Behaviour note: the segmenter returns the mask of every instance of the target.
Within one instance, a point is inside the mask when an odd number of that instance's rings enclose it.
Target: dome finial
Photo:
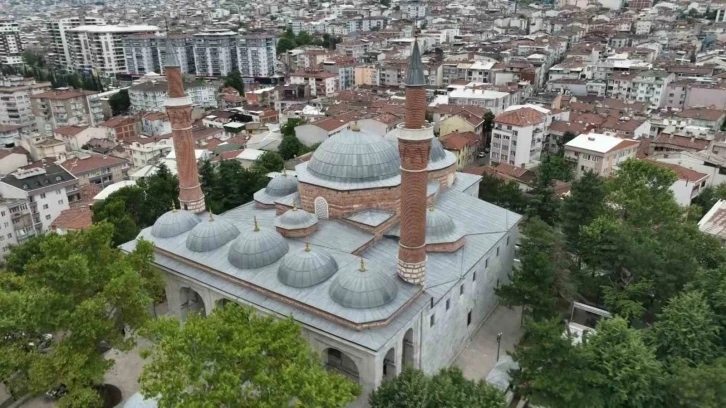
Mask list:
[[[429,206],[429,211],[434,211],[434,203],[432,202]]]
[[[214,221],[214,219],[212,211],[210,209],[209,214],[209,221],[212,222]]]
[[[359,271],[362,272],[366,272],[366,270],[367,270],[365,266],[364,260],[361,256],[360,261],[360,266]]]
[[[359,132],[361,130],[359,124],[357,120],[351,124],[350,128],[352,131]]]
[[[254,223],[254,232],[258,232],[260,231],[257,220],[256,216],[253,217]]]
[[[293,207],[292,209],[293,211],[297,211],[298,208],[296,203],[297,202],[293,203]]]
[[[287,175],[286,170],[284,167],[281,172],[281,175],[286,177]]]
[[[305,252],[309,252],[311,251],[309,240],[306,239],[305,242]]]
[[[171,201],[171,208],[173,212],[176,212],[177,211],[174,200],[173,198]]]

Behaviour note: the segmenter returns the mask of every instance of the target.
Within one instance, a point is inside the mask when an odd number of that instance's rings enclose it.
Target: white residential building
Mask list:
[[[594,133],[578,135],[565,145],[565,157],[578,163],[575,172],[576,178],[579,178],[587,172],[591,171],[602,177],[610,177],[623,161],[636,157],[639,142],[634,140],[624,139],[617,137]]]
[[[490,158],[491,162],[505,163],[521,167],[530,167],[538,163],[542,149],[547,120],[547,115],[534,108],[525,106],[498,114],[495,118],[490,152]]]
[[[237,33],[227,30],[207,30],[194,35],[193,46],[195,65],[195,71],[197,76],[226,76],[237,67]]]
[[[67,34],[67,30],[81,26],[100,25],[104,25],[105,21],[99,18],[82,16],[80,17],[73,17],[58,19],[53,19],[45,23],[50,37],[50,51],[47,55],[49,63],[56,68],[62,70],[72,71],[73,67],[71,63],[71,43]]]
[[[632,92],[629,100],[641,102],[649,103],[651,107],[658,108],[665,105],[668,85],[675,79],[675,74],[669,73],[665,71],[645,71],[637,74],[632,81]]]
[[[165,112],[164,102],[168,99],[168,86],[166,81],[160,80],[150,80],[130,87],[128,91],[132,112]],[[191,98],[193,106],[208,108],[217,108],[217,87],[215,84],[195,81],[196,82],[185,83],[184,88],[187,95]]]
[[[707,185],[709,175],[684,167],[678,164],[668,163],[657,161],[647,161],[663,168],[669,169],[675,173],[677,177],[676,181],[668,188],[673,192],[676,202],[683,207],[687,207],[691,205],[692,200],[696,198]]]
[[[66,30],[67,41],[69,41],[71,65],[74,70],[94,70],[100,75],[107,77],[113,77],[118,73],[126,73],[127,69],[123,46],[123,37],[145,34],[157,35],[161,32],[157,26],[145,25],[131,25],[127,26],[117,25],[86,25]]]
[[[241,36],[237,49],[238,67],[242,76],[255,77],[269,77],[275,75],[276,47],[276,36],[269,34],[256,34]]]
[[[34,79],[30,78],[16,77],[7,77],[0,79],[0,124],[11,125],[16,125],[33,130],[35,126],[35,120],[33,116],[31,105],[31,96],[45,92],[51,89],[51,82],[36,83]]]
[[[310,70],[308,71],[303,71],[290,74],[290,83],[294,85],[309,85],[310,89],[310,95],[319,97],[334,95],[337,89],[337,84],[338,76],[335,74],[319,70]]]
[[[0,19],[0,65],[20,65],[23,63],[21,54],[23,50],[20,37],[19,25],[16,21],[9,19]]]
[[[182,72],[184,74],[195,74],[196,70],[194,62],[193,49],[193,38],[191,35],[177,34],[171,34],[166,37],[148,34],[125,37],[123,40],[124,58],[125,56],[127,72],[131,74],[145,75],[152,72],[164,75],[164,64],[166,57],[167,41],[171,41],[170,47],[174,50]]]
[[[505,110],[510,104],[510,95],[509,93],[490,90],[466,88],[462,88],[460,89],[455,89],[449,93],[449,103],[455,105],[474,105],[484,107],[492,111],[495,115]]]
[[[132,140],[124,141],[123,147],[130,159],[130,164],[131,168],[128,173],[131,174],[135,171],[151,164],[155,164],[161,161],[168,154],[173,150],[173,142],[170,135],[165,136],[144,138],[140,137]]]
[[[47,232],[54,219],[64,210],[69,208],[69,199],[67,195],[67,190],[77,184],[78,180],[72,175],[60,166],[55,164],[47,164],[47,162],[38,162],[20,169],[0,179],[0,195],[6,199],[12,199],[27,200],[32,216],[32,225],[39,232]]]
[[[33,218],[30,208],[29,203],[27,199],[0,199],[0,258],[4,259],[9,254],[10,246],[19,245],[39,233],[33,225]]]

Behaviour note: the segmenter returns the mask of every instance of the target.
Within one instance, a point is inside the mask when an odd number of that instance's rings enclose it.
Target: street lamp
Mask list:
[[[503,333],[501,333],[501,332],[497,334],[497,357],[496,361],[498,362],[500,354],[501,341]]]

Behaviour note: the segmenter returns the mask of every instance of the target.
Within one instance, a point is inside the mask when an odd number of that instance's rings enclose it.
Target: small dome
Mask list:
[[[134,394],[124,403],[123,408],[158,408],[158,403],[156,398],[145,399],[141,393],[138,392]]]
[[[306,247],[304,250],[287,254],[283,259],[278,269],[278,279],[285,285],[297,288],[305,288],[313,286],[323,282],[332,276],[338,269],[338,265],[334,258],[324,251],[318,250],[312,250],[306,242]]]
[[[440,161],[446,159],[446,152],[443,146],[437,137],[433,137],[431,141],[431,147],[429,159],[431,163]]]
[[[265,191],[268,195],[275,197],[283,197],[293,193],[297,192],[298,188],[298,181],[296,177],[288,175],[284,172],[283,173],[271,179],[266,186]]]
[[[308,228],[318,223],[318,219],[317,216],[299,208],[294,204],[293,208],[287,211],[281,215],[275,218],[274,225],[279,228],[288,229],[286,230],[303,229]]]
[[[383,137],[353,128],[355,129],[346,129],[327,139],[316,149],[307,165],[307,170],[311,175],[324,180],[337,182],[358,183],[376,181],[389,179],[400,175],[400,161],[398,149]]]
[[[398,287],[394,281],[382,272],[377,270],[367,270],[361,258],[361,267],[341,274],[333,281],[329,289],[329,294],[335,302],[345,307],[360,309],[374,308],[385,305],[393,300],[396,296]]]
[[[152,228],[151,232],[154,237],[161,238],[168,238],[176,236],[188,231],[195,227],[201,221],[199,217],[188,211],[175,209],[165,213],[157,219]]]
[[[259,228],[255,219],[255,226],[254,230],[240,236],[232,245],[228,254],[228,259],[231,264],[241,269],[256,269],[273,263],[280,259],[288,252],[289,248],[287,241],[277,232],[273,230],[264,228]]]
[[[222,218],[215,218],[210,214],[209,219],[201,222],[193,228],[187,237],[186,242],[186,247],[190,250],[196,252],[204,252],[213,250],[219,248],[232,240],[241,233],[234,225]]]
[[[426,243],[430,244],[449,243],[457,241],[465,235],[457,229],[456,225],[451,217],[443,211],[436,209],[432,206],[426,213]]]

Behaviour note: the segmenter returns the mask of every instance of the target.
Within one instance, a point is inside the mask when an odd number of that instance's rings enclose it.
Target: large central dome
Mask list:
[[[355,128],[346,129],[324,141],[313,154],[311,159],[307,166],[307,171],[312,175],[320,179],[337,182],[356,183],[376,181],[389,179],[400,175],[400,162],[399,153],[395,146],[382,137]]]

